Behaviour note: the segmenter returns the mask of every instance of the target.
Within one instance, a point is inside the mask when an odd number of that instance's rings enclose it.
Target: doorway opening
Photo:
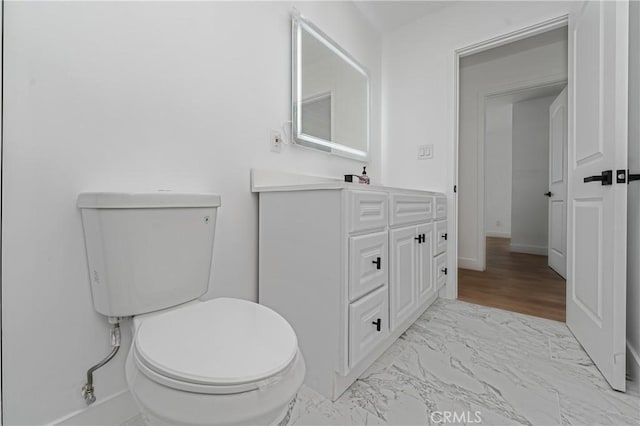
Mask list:
[[[459,171],[458,296],[461,300],[565,322],[566,286],[566,191],[567,103],[566,99],[568,35],[565,26],[461,58],[459,72]]]
[[[460,191],[453,201],[453,213],[456,219],[455,240],[456,260],[461,268],[485,271],[485,233],[471,232],[484,227],[484,221],[475,219],[474,213],[484,218],[484,208],[478,209],[479,203],[484,203],[484,144],[478,143],[478,138],[484,138],[484,132],[477,132],[484,120],[465,124],[464,89],[462,62],[465,57],[535,34],[540,34],[568,24],[569,39],[566,60],[568,64],[568,151],[563,164],[567,164],[567,217],[566,228],[567,268],[566,325],[614,390],[625,391],[625,361],[638,360],[637,351],[625,338],[625,332],[633,327],[627,316],[627,220],[629,131],[632,121],[628,119],[630,89],[629,79],[633,83],[633,49],[635,21],[627,2],[598,2],[586,2],[572,10],[571,19],[561,17],[456,50],[454,55],[456,115],[454,119],[454,182]],[[458,271],[457,267],[449,294],[459,295]],[[544,68],[551,72],[544,61],[520,69],[524,72]],[[476,95],[476,102],[484,106],[484,98]],[[515,63],[505,69],[512,70],[523,64]],[[465,134],[475,129],[476,139]]]

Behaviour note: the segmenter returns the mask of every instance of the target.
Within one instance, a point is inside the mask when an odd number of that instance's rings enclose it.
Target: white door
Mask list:
[[[548,217],[549,230],[548,241],[548,265],[566,279],[566,197],[567,175],[567,106],[568,100],[566,87],[550,106],[549,116],[549,191],[545,195],[549,196]]]
[[[416,279],[417,267],[416,267],[418,236],[415,226],[391,230],[390,235],[391,264],[390,267],[390,323],[392,331],[405,320],[406,320],[413,311],[417,303],[416,292]]]
[[[593,1],[576,5],[579,9],[569,17],[569,91],[568,196],[567,285],[567,324],[596,365],[614,389],[625,391],[625,356],[627,183],[617,183],[617,170],[627,170],[628,35],[629,1]],[[607,182],[611,174],[611,183]]]

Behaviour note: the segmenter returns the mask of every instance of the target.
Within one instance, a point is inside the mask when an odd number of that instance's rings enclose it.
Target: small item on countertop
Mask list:
[[[366,172],[366,166],[363,167],[362,176],[359,176],[359,183],[364,184],[370,184],[370,179]]]
[[[363,169],[362,175],[350,174],[345,174],[344,176],[344,180],[345,182],[354,183],[354,178],[358,178],[357,183],[362,184],[370,184],[370,179],[366,171],[366,166],[364,166]]]

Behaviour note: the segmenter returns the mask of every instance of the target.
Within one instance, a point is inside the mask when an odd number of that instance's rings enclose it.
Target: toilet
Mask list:
[[[81,193],[76,201],[82,216],[94,308],[112,322],[131,316],[133,340],[126,359],[126,378],[131,393],[146,421],[153,425],[286,425],[296,395],[304,380],[305,366],[294,330],[282,316],[265,306],[244,300],[229,298],[198,300],[207,292],[212,259],[217,211],[221,204],[219,195],[158,192],[154,193]]]

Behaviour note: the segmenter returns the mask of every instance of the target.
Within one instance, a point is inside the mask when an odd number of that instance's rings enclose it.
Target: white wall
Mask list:
[[[512,103],[495,103],[487,102],[485,113],[485,235],[494,237],[511,238],[511,207],[512,185]]]
[[[290,3],[196,2],[9,2],[5,4],[5,124],[4,135],[2,315],[4,410],[4,424],[42,424],[84,407],[80,394],[86,369],[109,351],[106,319],[93,312],[80,216],[74,202],[80,191],[144,191],[166,188],[178,191],[212,191],[221,195],[214,254],[211,295],[257,299],[257,196],[250,194],[249,171],[252,167],[337,177],[362,170],[360,163],[296,147],[285,147],[280,155],[269,152],[269,133],[290,119]],[[351,3],[300,2],[295,6],[369,69],[372,79],[372,161],[369,168],[373,182],[380,182],[380,120],[381,53],[380,38]],[[95,375],[99,401],[126,388],[123,367],[131,336],[126,332],[122,354]]]
[[[455,80],[454,55],[455,50],[568,13],[577,3],[560,1],[554,2],[533,1],[525,2],[459,2],[385,35],[383,41],[383,98],[383,143],[382,152],[384,181],[390,185],[433,189],[449,193],[449,209],[453,208],[453,186],[456,182],[455,171],[452,166],[454,157]],[[434,159],[429,161],[416,160],[417,146],[426,143],[432,143],[434,147]],[[475,225],[475,218],[460,219],[460,233],[472,236]],[[459,256],[476,257],[472,241],[465,240],[459,247]],[[528,68],[513,67],[515,78]],[[453,235],[454,223],[449,223],[449,235]],[[498,72],[495,79],[503,80],[506,76]],[[450,253],[454,253],[454,238],[450,243]],[[475,202],[466,207],[472,211]],[[470,174],[475,170],[475,166],[470,166]],[[540,63],[529,71],[539,69]],[[467,192],[473,193],[473,189],[468,187]],[[455,265],[452,258],[450,268]],[[454,296],[450,289],[448,296]],[[468,221],[470,229],[464,224]],[[467,166],[461,165],[460,170]]]
[[[633,369],[632,373],[635,377],[636,388],[638,389],[640,378],[640,220],[640,182],[636,181],[629,185],[628,212],[628,259],[627,314],[627,342],[632,358],[628,360]],[[630,9],[631,14],[630,25],[630,42],[629,103],[629,168],[632,173],[640,173],[640,2],[631,2]]]
[[[549,107],[556,97],[552,96],[524,101],[513,104],[513,113],[512,206],[511,251],[546,255],[548,242],[548,198],[542,194],[549,190]]]

